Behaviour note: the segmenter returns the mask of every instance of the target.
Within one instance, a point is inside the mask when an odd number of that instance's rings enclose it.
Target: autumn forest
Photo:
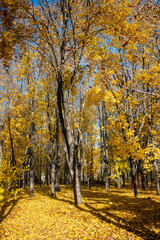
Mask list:
[[[160,2],[155,0],[13,0],[0,0],[0,162],[0,236],[4,239],[102,239],[112,240],[121,239],[160,239],[160,87]]]

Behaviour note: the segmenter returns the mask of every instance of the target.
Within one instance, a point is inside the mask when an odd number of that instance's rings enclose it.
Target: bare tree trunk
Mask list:
[[[141,176],[141,183],[142,189],[145,189],[145,178],[143,170],[140,172]]]
[[[34,152],[33,147],[30,147],[29,152],[30,167],[30,196],[33,196],[34,194]]]
[[[125,174],[126,173],[122,172],[122,175],[123,187],[125,187]]]
[[[53,159],[51,169],[51,195],[52,197],[56,197],[55,188],[55,164]]]
[[[29,103],[29,111],[31,122],[29,132],[29,136],[30,142],[32,146],[29,147],[28,151],[30,167],[30,196],[33,196],[34,194],[34,166],[35,156],[34,152],[35,142],[35,128],[34,115],[35,99],[35,91],[33,88],[33,93],[31,101]],[[29,80],[28,78],[28,82],[29,84]]]
[[[153,171],[152,169],[150,173],[151,183],[151,188],[152,190],[154,186],[153,185],[154,180],[153,175]]]
[[[138,164],[139,173],[140,175],[141,185],[142,189],[145,189],[145,179],[144,172],[142,164],[143,163],[141,159]],[[140,182],[139,185],[140,187]]]
[[[79,146],[75,145],[74,163],[73,166],[74,176],[73,181],[74,195],[75,205],[79,205],[82,204],[81,189],[79,177],[78,162],[78,147]]]
[[[33,161],[31,161],[30,168],[30,196],[34,196],[34,168]]]
[[[25,177],[26,173],[24,169],[23,172],[23,179],[22,188],[25,189]]]
[[[30,186],[30,171],[27,171],[27,186]]]
[[[11,132],[10,119],[9,115],[8,118],[8,127],[10,140],[11,150],[11,159],[10,163],[13,168],[16,164],[15,156],[14,151],[13,140]]]
[[[132,181],[134,189],[134,196],[137,197],[138,197],[138,193],[137,178],[136,164],[135,160],[131,159],[130,158],[131,169],[131,173]]]
[[[40,149],[40,170],[39,175],[40,187],[42,183],[42,178],[41,180],[42,174],[42,151]],[[41,145],[41,147],[42,147],[42,146]]]
[[[56,108],[56,141],[55,139],[56,143],[56,150],[55,163],[56,161],[55,166],[55,171],[56,169],[55,176],[55,187],[56,191],[60,191],[60,182],[59,184],[60,178],[60,164],[59,149],[59,126],[58,113]]]
[[[55,178],[55,189],[56,191],[60,191],[60,166],[59,165],[57,166],[56,164],[56,171],[55,175],[56,173]]]
[[[156,161],[154,163],[156,178],[156,187],[157,195],[160,195],[160,187],[159,178],[158,165]]]
[[[109,190],[109,171],[108,166],[109,162],[108,147],[108,135],[106,129],[105,131],[105,126],[107,123],[107,119],[105,107],[105,103],[106,102],[102,101],[101,107],[101,111],[99,108],[100,122],[100,128],[101,140],[101,144],[102,166],[102,172],[105,174],[102,177],[102,184],[103,182],[103,178],[104,176],[105,182],[105,189],[107,193]]]
[[[48,180],[48,163],[46,163],[45,166],[45,184],[47,184],[47,187],[49,185]]]
[[[48,182],[47,185],[50,185],[51,183],[51,162],[49,161],[47,165],[47,172],[48,174],[47,178]]]
[[[147,173],[146,178],[146,183],[148,189],[149,187],[149,178]]]
[[[91,146],[91,158],[89,164],[88,180],[88,189],[91,189],[92,184],[93,172],[93,146]]]
[[[104,163],[104,170],[105,184],[105,189],[107,193],[109,189],[109,182],[108,169],[108,164]]]
[[[74,196],[75,204],[78,205],[82,203],[81,194],[80,182],[79,175],[77,159],[78,158],[77,149],[75,151],[74,146],[74,140],[73,135],[70,128],[68,116],[68,112],[64,103],[63,102],[63,91],[62,80],[59,80],[58,83],[57,97],[58,101],[59,118],[60,120],[62,131],[66,147],[65,150],[67,163],[69,171],[73,184],[74,192]],[[62,105],[64,110],[64,116],[63,114]],[[74,155],[76,154],[77,156],[75,157]],[[65,120],[64,118],[65,116]]]

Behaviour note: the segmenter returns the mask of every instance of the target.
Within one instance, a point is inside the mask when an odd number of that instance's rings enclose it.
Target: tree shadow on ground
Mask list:
[[[123,195],[125,191],[117,191],[114,189],[107,193],[101,191],[101,188],[89,190],[83,186],[82,190],[82,194],[85,206],[82,205],[78,206],[74,206],[79,210],[87,212],[91,214],[95,217],[104,222],[115,225],[117,227],[126,230],[135,234],[143,239],[148,240],[152,240],[150,239],[156,240],[160,239],[160,235],[155,232],[155,230],[160,228],[160,204],[151,198],[140,198],[142,197],[136,198],[132,197]],[[62,191],[57,194],[56,200],[74,205],[74,201],[71,195],[66,193],[71,189],[71,185],[66,187],[61,187]],[[42,195],[52,198],[50,195],[50,188],[45,186],[41,188],[39,186],[36,190],[36,192]],[[98,204],[103,204],[103,207],[97,209]],[[126,213],[126,215],[123,214]]]
[[[8,203],[6,203],[1,207],[0,212],[0,225],[2,223],[4,219],[8,216],[16,205],[19,199],[18,198],[15,200],[13,200]]]
[[[64,187],[61,187],[61,190],[57,192],[56,191],[56,195],[54,198],[51,194],[51,190],[49,186],[43,186],[41,187],[37,186],[36,188],[36,192],[44,196],[46,196],[51,199],[53,199],[60,200],[59,196],[57,199],[57,193],[62,197],[63,201],[64,202],[68,203],[72,205],[74,205],[74,201],[73,198],[69,198],[67,194],[67,191],[70,190],[71,190],[71,186],[68,186],[68,185]],[[66,192],[66,196],[65,194]]]
[[[135,234],[139,237],[149,240],[153,239],[156,240],[160,239],[160,235],[153,231],[157,228],[160,228],[160,204],[150,198],[137,198],[115,194],[111,192],[108,193],[96,191],[92,191],[84,189],[82,192],[83,199],[87,198],[88,199],[85,204],[85,206],[87,209],[82,206],[76,206],[77,209],[88,212],[94,216],[107,223],[111,223],[117,227],[124,229]],[[73,204],[73,202],[67,199],[62,198],[58,198],[57,201],[69,202],[67,203]],[[104,204],[108,205],[110,203],[109,207],[103,207],[99,209],[96,208],[98,204]],[[124,212],[129,215],[130,218],[123,216]]]

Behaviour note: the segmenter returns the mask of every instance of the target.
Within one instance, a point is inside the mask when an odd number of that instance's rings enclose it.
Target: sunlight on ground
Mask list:
[[[140,191],[140,195],[139,198],[134,198],[130,189],[123,189],[119,190],[111,187],[110,193],[106,193],[102,187],[92,187],[92,191],[82,187],[83,204],[78,207],[74,205],[73,198],[73,194],[71,188],[67,186],[61,186],[61,192],[57,192],[57,199],[52,199],[50,196],[50,187],[44,186],[41,188],[36,186],[35,197],[28,197],[28,190],[25,191],[18,200],[12,203],[8,207],[4,207],[1,211],[0,226],[1,239],[22,240],[43,239],[53,239],[57,240],[78,239],[88,240],[93,239],[103,240],[130,239],[152,239],[156,240],[160,239],[160,197],[156,196],[155,191]]]

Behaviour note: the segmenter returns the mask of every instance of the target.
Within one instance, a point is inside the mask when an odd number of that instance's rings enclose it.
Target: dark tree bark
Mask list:
[[[89,164],[88,177],[88,189],[91,189],[93,176],[93,146],[91,146],[91,158],[89,163],[87,164]]]
[[[60,191],[60,168],[61,170],[60,162],[59,149],[60,151],[59,146],[59,122],[57,110],[56,111],[56,137],[55,135],[56,140],[55,138],[56,144],[56,149],[55,164],[55,170],[56,168],[55,177],[55,189],[56,191]]]
[[[50,160],[50,173],[51,191],[51,195],[54,199],[56,196],[55,188],[56,176],[56,158],[58,139],[57,141],[58,137],[57,124],[58,120],[57,111],[55,110],[56,125],[55,134],[53,134],[53,131],[51,123],[50,110],[50,97],[48,91],[47,93],[47,99],[48,103],[47,107],[48,107],[47,111],[48,125],[48,129],[50,137],[50,139],[48,145],[48,152]],[[53,149],[56,148],[56,150]]]
[[[66,185],[71,184],[71,177],[69,173],[68,164],[67,165],[66,154],[65,156],[64,169],[64,184],[68,184]]]
[[[152,169],[150,173],[151,185],[151,189],[153,189],[154,185],[153,187],[154,180],[153,171]]]
[[[79,177],[78,161],[78,147],[79,146],[75,145],[74,163],[73,165],[74,173],[73,183],[74,193],[75,205],[79,205],[82,204],[81,189]]]
[[[10,164],[13,168],[14,169],[15,164],[16,166],[16,161],[14,151],[13,140],[11,132],[10,119],[9,115],[8,117],[8,126],[9,134],[11,149],[11,157]]]
[[[55,182],[55,190],[59,192],[60,190],[60,164],[58,164],[56,165],[56,169]]]
[[[102,176],[102,184],[103,182],[103,178],[105,181],[105,189],[107,193],[109,189],[109,170],[108,166],[109,162],[108,145],[108,134],[106,130],[105,131],[105,126],[107,123],[107,119],[105,107],[105,102],[103,101],[102,100],[101,109],[99,107],[100,121],[100,126],[101,144],[101,155],[102,159],[101,160],[102,164],[102,168],[103,168],[101,171],[103,175]]]
[[[125,187],[125,174],[126,173],[122,172],[122,175],[123,187]]]
[[[149,187],[149,178],[147,173],[146,178],[146,185],[148,189]]]
[[[74,196],[75,204],[78,205],[82,203],[81,194],[80,181],[79,177],[78,168],[77,157],[75,157],[75,153],[77,152],[77,150],[75,151],[75,147],[73,134],[70,127],[69,123],[68,112],[67,110],[68,106],[63,102],[64,96],[62,80],[63,78],[61,80],[61,77],[58,81],[58,86],[57,95],[58,103],[59,117],[61,125],[63,135],[66,147],[65,148],[66,154],[66,158],[69,171],[71,179],[73,184],[74,192]]]
[[[134,188],[134,196],[137,197],[138,197],[138,191],[137,180],[137,176],[136,163],[134,159],[130,158],[131,172],[132,183]]]
[[[142,189],[145,189],[145,177],[144,173],[143,166],[142,167],[143,160],[139,160],[138,164],[138,168],[140,176],[141,184]],[[140,186],[140,183],[139,184]]]

